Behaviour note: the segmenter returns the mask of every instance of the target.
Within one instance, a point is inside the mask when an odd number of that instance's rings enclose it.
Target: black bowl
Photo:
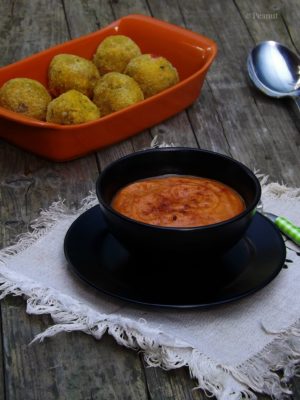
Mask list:
[[[224,253],[240,240],[248,227],[255,212],[261,193],[260,183],[254,174],[243,164],[227,156],[210,151],[188,148],[162,148],[136,152],[120,159],[107,166],[98,179],[96,185],[96,191],[100,205],[109,229],[116,238],[130,251],[146,253],[150,257],[159,255],[168,258],[188,255],[192,258],[206,255],[212,252],[214,255]],[[237,191],[245,201],[246,209],[234,218],[218,223],[205,226],[182,228],[157,226],[139,222],[120,214],[111,207],[111,201],[119,189],[137,180],[167,174],[190,175],[210,178],[224,183]]]

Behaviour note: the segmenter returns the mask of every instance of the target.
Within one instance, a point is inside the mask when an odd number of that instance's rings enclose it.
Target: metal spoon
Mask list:
[[[274,41],[267,41],[259,43],[256,47],[253,48],[248,57],[247,64],[248,72],[251,79],[255,86],[267,95],[273,97],[292,97],[296,103],[300,112],[300,58],[286,47]]]

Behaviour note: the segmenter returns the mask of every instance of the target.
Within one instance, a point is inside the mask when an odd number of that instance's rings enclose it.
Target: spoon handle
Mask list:
[[[291,223],[290,221],[283,217],[279,216],[274,221],[276,226],[287,236],[299,246],[300,246],[300,227],[298,227]]]
[[[298,108],[298,109],[300,113],[300,98],[298,95],[297,97],[293,97],[294,100]]]

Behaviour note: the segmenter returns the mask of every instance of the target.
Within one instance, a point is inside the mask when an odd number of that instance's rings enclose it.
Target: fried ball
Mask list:
[[[94,90],[93,102],[99,107],[101,115],[103,116],[124,108],[136,103],[144,99],[143,92],[137,83],[130,76],[116,72],[112,72],[104,75],[97,83]]]
[[[118,72],[123,73],[129,61],[133,58],[141,54],[140,48],[138,46],[133,40],[126,36],[122,35],[113,35],[105,38],[99,45],[93,58],[95,64],[99,70],[100,74],[103,75],[109,72]]]
[[[144,54],[132,59],[127,66],[124,73],[132,77],[140,86],[144,94],[145,98],[147,98],[168,88],[176,84],[179,80],[177,71],[168,60],[163,57],[155,57],[149,54]]]
[[[80,92],[75,90],[71,90],[65,93],[64,93],[49,103],[46,118],[47,122],[56,123],[66,125],[75,124],[79,124],[90,121],[98,119],[100,117],[100,113],[98,107],[86,96]]]
[[[45,120],[47,107],[52,98],[44,86],[39,82],[35,80],[27,78],[15,78],[6,82],[0,89],[0,106],[18,113],[20,113],[32,118],[40,120]]]
[[[93,62],[79,56],[70,54],[59,54],[54,56],[50,64],[48,74],[48,81],[50,93],[52,93],[55,98],[63,93],[73,89],[78,91],[89,97],[92,97],[95,84],[100,77],[99,73]]]

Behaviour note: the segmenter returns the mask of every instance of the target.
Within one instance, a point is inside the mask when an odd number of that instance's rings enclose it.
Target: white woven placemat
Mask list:
[[[55,203],[32,224],[32,231],[21,236],[16,244],[0,251],[0,265],[2,298],[9,294],[24,295],[27,299],[27,312],[33,314],[51,314],[54,325],[38,336],[36,340],[64,331],[80,330],[100,339],[107,330],[119,343],[129,347],[142,349],[149,364],[170,369],[188,365],[192,376],[197,378],[200,388],[210,391],[219,399],[229,400],[245,398],[256,399],[253,391],[264,392],[280,400],[288,391],[285,382],[295,374],[296,366],[300,359],[300,249],[288,241],[287,266],[268,286],[255,294],[234,303],[225,305],[209,310],[186,310],[150,309],[137,306],[102,295],[80,281],[70,273],[63,252],[63,242],[66,231],[77,216],[98,202],[92,193],[83,203],[81,210],[70,211],[61,203]],[[300,191],[273,183],[263,187],[262,197],[265,209],[276,214],[286,216],[300,226]],[[281,382],[274,370],[283,369],[284,373]]]

